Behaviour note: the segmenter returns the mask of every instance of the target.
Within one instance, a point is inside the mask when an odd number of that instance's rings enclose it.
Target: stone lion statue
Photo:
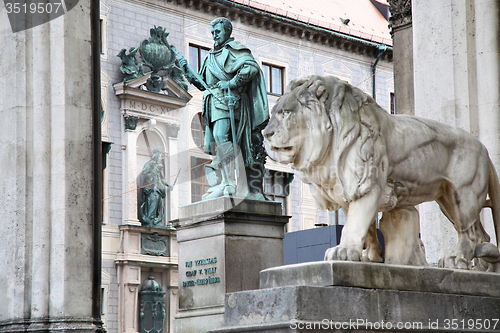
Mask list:
[[[271,118],[263,133],[273,151],[277,152],[279,162],[289,164],[298,172],[302,181],[309,184],[317,207],[330,210],[344,209],[347,217],[339,245],[326,251],[324,260],[341,260],[381,262],[381,249],[375,234],[375,219],[379,211],[384,213],[379,225],[386,242],[385,263],[426,265],[424,248],[419,236],[419,216],[415,206],[423,202],[435,200],[458,232],[458,243],[453,253],[439,261],[439,267],[470,269],[474,258],[481,257],[482,269],[498,270],[499,252],[485,231],[478,215],[484,206],[491,206],[496,232],[497,244],[500,244],[500,194],[497,174],[486,149],[474,136],[460,129],[434,121],[405,115],[390,115],[367,94],[343,81],[331,76],[309,76],[291,82],[272,110]]]

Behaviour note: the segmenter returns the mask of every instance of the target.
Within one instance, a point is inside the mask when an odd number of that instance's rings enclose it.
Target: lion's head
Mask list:
[[[277,152],[278,161],[282,163],[291,163],[294,169],[304,172],[326,163],[334,167],[337,175],[344,189],[344,196],[346,200],[351,200],[369,191],[371,187],[371,170],[373,165],[374,151],[374,141],[378,139],[379,127],[376,112],[384,112],[369,95],[341,80],[332,76],[318,76],[315,75],[291,81],[285,93],[277,102],[271,112],[271,118],[263,133],[272,150]],[[354,148],[353,158],[346,162],[346,155]],[[350,186],[346,188],[346,184],[355,184]]]
[[[291,163],[299,170],[313,166],[325,155],[329,147],[327,141],[331,141],[332,135],[332,126],[328,114],[325,108],[325,103],[329,95],[324,84],[320,81],[312,82],[305,80],[294,80],[289,84],[285,93],[278,101],[271,111],[271,118],[263,133],[269,143],[272,150],[277,152],[278,161],[282,163]]]

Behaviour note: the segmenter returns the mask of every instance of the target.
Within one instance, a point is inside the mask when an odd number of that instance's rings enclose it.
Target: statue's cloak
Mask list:
[[[258,71],[249,82],[238,88],[241,97],[240,104],[239,120],[237,134],[238,143],[241,149],[247,166],[253,163],[255,157],[252,151],[252,132],[256,131],[260,131],[267,125],[269,118],[269,113],[266,88],[264,78],[259,66],[253,57],[250,50],[243,45],[231,39],[223,47],[221,54],[217,60],[223,66],[223,70],[228,78],[233,78],[244,65],[255,67]],[[203,102],[203,115],[206,125],[209,125],[210,118],[208,117],[210,104],[210,98],[213,98],[209,91],[205,91]],[[214,139],[210,132],[206,130],[205,141],[205,152],[214,155],[213,146]],[[199,73],[201,77],[206,78],[207,71],[210,71],[209,55],[205,59]],[[210,54],[217,51],[211,50]],[[210,86],[210,82],[206,83]]]

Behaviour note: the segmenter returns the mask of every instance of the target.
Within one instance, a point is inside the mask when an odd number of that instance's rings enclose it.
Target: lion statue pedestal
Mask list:
[[[440,268],[391,265],[372,263],[340,261],[324,261],[283,266],[262,270],[260,276],[260,289],[225,294],[225,328],[208,331],[212,333],[235,332],[287,333],[298,332],[449,332],[453,330],[464,332],[500,332],[500,274]]]

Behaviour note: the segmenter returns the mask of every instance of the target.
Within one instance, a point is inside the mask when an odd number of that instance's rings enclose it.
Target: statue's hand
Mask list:
[[[184,58],[180,58],[179,60],[179,64],[181,68],[184,72],[187,72],[187,67],[188,63],[186,59]]]
[[[217,83],[217,87],[223,90],[227,90],[230,87],[229,82],[230,81],[220,81]]]

